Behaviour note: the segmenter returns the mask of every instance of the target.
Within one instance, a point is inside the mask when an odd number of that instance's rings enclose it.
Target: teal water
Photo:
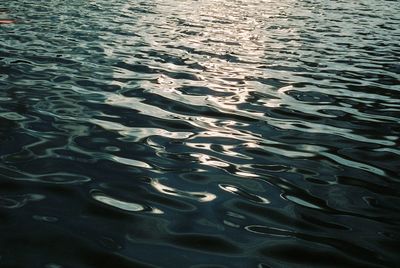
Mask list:
[[[308,1],[150,0],[146,1],[8,0],[0,3],[0,267],[258,267],[398,267],[400,236],[400,145],[400,1]]]

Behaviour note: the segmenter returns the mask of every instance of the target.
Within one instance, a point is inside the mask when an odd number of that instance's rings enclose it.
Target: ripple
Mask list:
[[[249,193],[241,188],[230,185],[228,185],[220,184],[219,187],[224,190],[233,194],[238,195],[248,200],[259,203],[269,204],[270,202],[268,199],[258,196],[254,194]]]
[[[149,208],[139,204],[131,202],[128,202],[116,199],[95,191],[93,191],[92,195],[92,199],[93,198],[99,202],[125,211],[132,212],[146,211],[154,214],[163,214],[162,210],[156,209],[150,209],[150,212]]]
[[[0,207],[10,209],[15,209],[20,208],[24,206],[29,202],[34,201],[38,201],[42,200],[46,197],[45,196],[38,194],[23,194],[25,195],[11,196],[0,196]]]
[[[203,192],[193,192],[176,189],[162,184],[156,180],[152,180],[151,184],[155,189],[161,193],[168,195],[171,195],[180,197],[192,199],[201,202],[208,202],[212,201],[217,198],[217,196],[211,193]]]

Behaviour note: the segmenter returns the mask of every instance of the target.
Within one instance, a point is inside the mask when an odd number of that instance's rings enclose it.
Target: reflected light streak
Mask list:
[[[208,202],[212,201],[217,198],[216,195],[206,192],[194,192],[179,190],[162,184],[157,180],[152,180],[151,182],[151,186],[152,186],[159,192],[167,195],[171,195],[181,197],[192,199],[201,202]]]

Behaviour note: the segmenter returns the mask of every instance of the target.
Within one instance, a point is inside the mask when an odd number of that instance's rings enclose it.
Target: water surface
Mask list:
[[[400,218],[400,137],[400,1],[366,0],[355,1],[237,0],[107,0],[79,1],[8,0],[1,2],[0,13],[0,31],[0,267],[259,267],[395,267],[399,264]]]

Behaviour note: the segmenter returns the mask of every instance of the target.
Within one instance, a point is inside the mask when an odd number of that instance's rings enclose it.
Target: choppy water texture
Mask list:
[[[344,1],[302,0],[257,1],[221,0],[91,0],[1,0],[0,52],[0,267],[11,267],[222,267],[395,267],[399,266],[400,186],[400,124],[400,2],[376,0]]]

